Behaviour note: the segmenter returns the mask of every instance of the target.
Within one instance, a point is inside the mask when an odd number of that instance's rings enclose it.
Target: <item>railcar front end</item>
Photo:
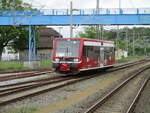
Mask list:
[[[71,39],[67,38],[69,39],[58,39],[54,40],[53,56],[52,61],[53,59],[53,68],[56,70],[54,71],[62,74],[75,74],[79,72],[79,66],[81,62],[80,53],[80,39]]]

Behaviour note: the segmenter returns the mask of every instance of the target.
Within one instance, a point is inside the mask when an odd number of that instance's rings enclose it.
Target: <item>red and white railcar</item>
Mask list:
[[[53,68],[54,68],[56,72],[64,74],[77,73],[81,71],[89,70],[94,69],[103,68],[113,66],[113,65],[115,62],[115,48],[114,43],[110,41],[100,40],[91,39],[83,38],[58,38],[54,40],[53,45],[53,51],[52,58]]]

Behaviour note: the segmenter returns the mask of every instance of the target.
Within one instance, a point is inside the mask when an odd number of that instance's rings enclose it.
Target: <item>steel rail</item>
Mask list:
[[[44,71],[42,72],[37,72],[25,73],[13,75],[6,76],[0,77],[0,82],[4,81],[13,80],[15,79],[24,78],[36,76],[49,73],[53,71]]]
[[[9,94],[11,95],[7,94],[9,95],[6,94],[3,95],[3,93],[0,97],[0,106],[2,106],[6,104],[14,101],[25,97],[32,96],[39,94],[43,92],[50,91],[55,89],[60,88],[67,85],[75,83],[81,81],[88,79],[93,78],[93,76],[85,76],[80,78],[76,78],[78,77],[71,79],[67,79],[69,80],[59,82],[54,84],[50,84],[44,83],[37,86],[35,88],[31,87],[31,89],[29,88],[30,89],[26,88],[29,90],[23,89],[18,92],[18,91],[17,91],[14,93]],[[13,94],[16,95],[18,94],[16,93],[20,93],[19,94],[18,96],[12,96]],[[11,97],[9,99],[8,95],[9,96]],[[25,92],[27,93],[24,93]]]
[[[8,85],[0,86],[1,90],[0,88],[0,93],[3,92],[11,90],[15,90],[17,88],[21,88],[26,87],[30,86],[28,87],[35,85],[40,84],[42,81],[43,83],[49,81],[57,82],[62,81],[62,79],[61,81],[62,77],[56,76],[54,77],[49,78],[34,80],[29,81],[18,83]],[[112,69],[107,72],[109,72],[114,71],[125,68],[129,66],[129,67],[134,65],[137,64],[137,62],[135,63],[131,63],[133,64],[129,63],[130,65],[125,64],[124,66],[124,64],[121,66],[115,67]],[[145,63],[143,62],[138,62],[138,65],[140,63]]]
[[[32,81],[32,83],[35,82],[33,83],[37,82],[35,83],[39,82],[46,81],[50,79],[58,79],[58,76],[54,76],[54,77],[42,79],[34,80],[22,82],[21,83],[19,82],[20,83],[15,83],[2,86],[0,86],[0,88],[2,88],[6,87],[19,85],[31,83]],[[114,71],[120,69],[127,68],[125,67],[134,66],[132,65],[143,63],[147,61],[148,60],[144,61],[146,60],[141,60],[134,62],[120,65],[118,66],[116,66],[109,70],[107,71]]]
[[[12,76],[12,75],[5,76],[1,77],[0,75],[0,80],[1,82],[4,81],[16,79],[29,77],[36,76],[43,74],[45,74],[53,71],[45,71],[37,72],[39,71],[35,72],[30,72],[29,70],[29,73],[25,73],[17,74]],[[141,63],[149,60],[150,59],[145,59],[147,60],[143,59],[138,61],[137,61],[124,64],[116,66],[113,67],[115,68],[119,68],[117,67],[122,68],[120,67],[124,68],[124,66],[129,65],[134,65],[136,63],[140,63],[141,61]]]
[[[40,83],[46,81],[52,80],[56,80],[61,78],[63,77],[57,76],[51,76],[53,77],[45,78],[44,78],[32,80],[20,82],[9,84],[4,85],[0,85],[1,90],[3,88],[12,87],[16,87],[16,86],[28,84],[33,83]]]
[[[14,70],[4,71],[0,71],[0,74],[4,74],[13,73],[26,72],[39,71],[47,71],[52,69],[34,69],[32,70]]]
[[[110,98],[118,91],[124,86],[131,80],[138,75],[144,71],[150,68],[150,66],[144,66],[146,67],[142,67],[142,68],[132,72],[132,76],[131,76],[124,81],[120,84],[117,86],[111,91],[102,98],[95,103],[87,109],[84,113],[93,113],[97,108],[101,106]]]
[[[136,108],[136,103],[137,103],[145,87],[149,81],[150,79],[150,75],[144,82],[138,92],[134,99],[130,105],[127,111],[125,112],[128,113],[133,113],[135,106]]]
[[[67,77],[66,78],[62,78],[52,79],[47,79],[47,81],[42,82],[42,81],[38,83],[34,83],[27,85],[25,85],[17,87],[18,86],[9,88],[0,89],[0,97],[4,95],[8,95],[14,93],[16,93],[23,90],[23,91],[38,87],[42,86],[56,83],[68,80],[74,79],[75,78]]]
[[[118,69],[119,67],[120,69],[125,67],[128,66],[132,65],[130,66],[137,64],[144,63],[148,61],[150,61],[150,59],[145,59],[137,61],[124,64],[115,66],[113,69],[116,68]]]

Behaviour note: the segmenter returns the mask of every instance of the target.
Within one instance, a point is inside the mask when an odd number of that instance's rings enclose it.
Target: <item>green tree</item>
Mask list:
[[[27,3],[25,3],[21,0],[15,0],[15,2],[12,0],[0,0],[0,9],[3,10],[10,10],[15,9],[20,10],[27,9],[31,9],[31,5]]]
[[[91,26],[89,27],[85,27],[83,32],[79,32],[79,35],[78,33],[77,37],[86,38],[91,38],[96,39],[96,35],[97,31],[95,26]]]
[[[4,47],[8,46],[8,45],[14,48],[16,51],[21,50],[27,45],[28,39],[28,32],[26,27],[22,26],[0,26],[0,61],[1,59],[1,58]],[[31,5],[26,3],[23,3],[22,0],[15,0],[15,4],[13,1],[14,0],[0,0],[0,10],[11,10],[15,8],[16,10],[31,9]]]
[[[127,35],[128,41],[128,49],[129,55],[132,55],[133,51],[133,37],[134,35],[135,53],[139,55],[140,55],[144,54],[144,50],[145,52],[149,52],[150,48],[149,44],[150,40],[150,28],[141,27],[139,28],[133,27],[135,28],[130,28],[124,27],[126,28],[119,29],[119,39],[116,40],[118,30],[117,29],[105,30],[103,32],[103,38],[106,40],[110,40],[115,42],[115,43],[117,42],[119,48],[125,50],[127,50],[126,45],[126,35]],[[88,27],[85,27],[83,32],[80,32],[78,35],[78,37],[90,38],[94,38],[95,40],[96,36],[96,27],[92,26]],[[145,43],[144,41],[145,39]],[[127,34],[126,33],[127,31]]]

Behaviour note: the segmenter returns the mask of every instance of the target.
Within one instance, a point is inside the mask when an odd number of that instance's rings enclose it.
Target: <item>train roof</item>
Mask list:
[[[111,41],[103,40],[99,40],[87,38],[57,38],[54,40],[58,40],[69,39],[79,39],[85,41],[100,42],[112,44],[115,44]]]

